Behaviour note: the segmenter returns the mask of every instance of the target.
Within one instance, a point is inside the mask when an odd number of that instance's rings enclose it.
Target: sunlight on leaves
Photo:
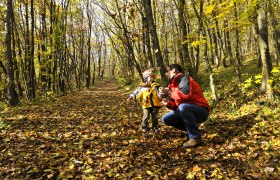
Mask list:
[[[218,136],[218,134],[216,133],[212,134],[208,134],[205,136],[209,139],[211,139]]]
[[[266,167],[264,170],[267,172],[273,172],[275,168],[271,167]]]
[[[73,163],[71,163],[68,168],[71,170],[73,170],[75,168],[75,164]]]
[[[274,67],[271,72],[272,74],[276,74],[280,73],[280,68],[276,67]]]
[[[215,5],[209,5],[205,7],[205,14],[211,14],[213,11],[215,7]]]
[[[87,159],[88,164],[93,164],[93,160],[90,158]]]
[[[89,168],[83,171],[86,173],[90,173],[94,170],[91,168]]]
[[[255,82],[256,84],[260,84],[263,76],[260,74],[259,74],[255,76]]]
[[[193,174],[194,173],[198,173],[197,172],[201,171],[201,168],[197,165],[195,165],[192,169]]]
[[[186,177],[186,179],[194,179],[195,175],[194,173],[190,172],[189,172]]]
[[[197,40],[199,41],[195,41],[191,43],[191,46],[194,47],[205,44],[207,41],[205,40]]]
[[[148,170],[146,171],[148,175],[153,175],[154,173]]]

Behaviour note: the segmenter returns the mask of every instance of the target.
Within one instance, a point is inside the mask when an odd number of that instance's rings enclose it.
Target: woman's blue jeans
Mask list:
[[[209,114],[206,108],[204,108],[194,104],[190,104],[184,103],[179,105],[179,106],[176,110],[172,111],[169,112],[162,116],[162,123],[168,126],[172,126],[176,128],[187,132],[189,136],[190,140],[198,137],[202,135],[199,129],[199,124],[205,121],[207,118]]]

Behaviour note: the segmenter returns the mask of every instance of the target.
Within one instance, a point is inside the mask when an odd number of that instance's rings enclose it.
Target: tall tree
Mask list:
[[[44,0],[43,3],[41,11],[41,28],[39,36],[41,37],[41,46],[40,44],[41,49],[42,50],[38,52],[43,52],[37,56],[39,56],[40,70],[40,74],[42,86],[42,91],[45,96],[47,91],[48,75],[48,63],[47,58],[48,58],[46,54],[47,54],[47,38],[48,40],[47,33],[47,14],[46,8],[47,10],[47,5],[46,0]]]
[[[7,0],[7,4],[6,23],[6,30],[7,28],[5,41],[6,49],[6,72],[7,70],[6,79],[6,83],[7,83],[5,91],[6,91],[6,96],[8,100],[8,104],[11,106],[16,106],[20,101],[17,93],[15,88],[14,75],[13,61],[11,44],[12,26],[12,20],[13,8],[13,4],[12,0]]]
[[[265,91],[269,100],[273,99],[273,92],[271,84],[269,83],[270,73],[272,69],[272,65],[271,58],[269,51],[268,34],[268,30],[267,13],[266,8],[267,6],[266,1],[264,2],[259,2],[258,13],[258,20],[257,18],[258,26],[258,32],[257,37],[258,35],[258,41],[261,55],[262,65],[262,74],[263,76],[261,86],[261,91]]]
[[[198,41],[198,42],[203,42],[203,38],[206,37],[206,33],[203,22],[203,1],[201,0],[199,0],[199,11],[196,7],[195,1],[193,0],[192,1],[192,3],[191,3],[196,16],[198,20],[198,33],[197,37],[199,38]],[[200,60],[199,62],[200,55],[201,45],[199,45],[202,43],[198,43],[200,44],[196,46],[196,48],[195,48],[197,53],[195,59],[194,68],[193,77],[196,77],[199,67]]]
[[[25,1],[25,28],[25,46],[24,53],[25,51],[24,58],[24,67],[23,72],[26,83],[25,84],[26,93],[27,97],[29,100],[33,100],[35,97],[35,75],[34,56],[34,29],[35,27],[34,22],[35,24],[34,15],[34,2],[35,1],[31,0],[29,5],[29,1]],[[30,16],[31,14],[31,18],[30,20]]]
[[[144,14],[142,14],[142,18],[143,30],[143,35],[142,35],[144,40],[143,44],[144,46],[143,50],[150,65],[150,67],[154,67],[154,63],[151,50],[151,43],[150,39],[151,39],[150,37],[149,28],[148,24],[147,19]]]
[[[31,99],[35,99],[36,93],[36,84],[35,67],[34,61],[35,45],[35,36],[34,38],[35,30],[35,25],[34,8],[34,0],[31,0],[30,3],[31,9],[30,7],[31,15],[31,39],[30,56],[30,63],[28,69],[29,73],[30,85],[30,95]]]
[[[87,46],[88,44],[87,60],[87,64],[86,81],[86,86],[88,89],[90,85],[91,75],[91,62],[90,64],[91,60],[91,40],[92,24],[92,16],[90,12],[91,9],[91,11],[94,10],[89,7],[91,7],[90,4],[89,0],[87,0],[86,5],[87,14],[88,24],[88,39]]]
[[[22,51],[19,38],[20,40],[18,29],[18,24],[15,17],[15,13],[14,9],[15,9],[13,6],[12,23],[13,21],[12,32],[13,30],[12,37],[12,50],[13,54],[12,55],[13,59],[20,59],[22,55]],[[24,95],[24,91],[21,84],[22,84],[20,75],[20,69],[19,65],[20,65],[18,61],[13,61],[14,67],[15,76],[15,80],[16,86],[18,90],[17,92],[18,92],[19,97],[23,97]]]
[[[276,62],[277,65],[280,65],[280,59],[279,61],[280,55],[280,30],[279,25],[280,27],[279,19],[277,20],[276,16],[277,16],[276,14],[280,7],[280,2],[278,1],[269,1],[269,7],[268,7],[270,18],[271,23],[272,35],[274,50],[274,58]]]
[[[166,69],[166,68],[164,64],[163,59],[159,42],[158,36],[156,31],[156,27],[154,21],[151,4],[151,0],[143,0],[144,7],[146,16],[148,22],[149,28],[151,35],[154,48],[157,62],[157,64],[160,68],[160,74],[162,79],[166,82],[167,82],[166,75],[165,77]]]
[[[182,45],[181,44],[183,59],[182,58],[181,63],[182,65],[186,64],[188,71],[189,71],[191,75],[193,71],[192,64],[189,56],[188,45],[188,43],[183,41],[186,39],[186,38],[188,34],[187,31],[187,27],[185,17],[185,11],[186,1],[184,0],[179,0],[178,11],[179,24],[181,33]]]
[[[239,45],[240,45],[239,35],[239,31],[237,27],[238,27],[238,19],[237,6],[235,1],[234,3],[234,15],[236,23],[236,27],[234,31],[235,31],[235,41],[236,39],[235,46],[235,57],[236,61],[234,65],[236,75],[237,75],[239,83],[241,83],[242,79],[241,81],[241,77],[240,66],[242,65],[241,62],[241,58],[239,49],[240,49]]]

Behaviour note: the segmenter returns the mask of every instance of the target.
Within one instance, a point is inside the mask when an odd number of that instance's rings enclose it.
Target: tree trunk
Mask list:
[[[48,56],[48,62],[52,62],[52,60],[54,56],[55,50],[52,49],[56,48],[54,46],[54,35],[54,25],[56,20],[55,15],[56,14],[55,9],[55,4],[54,0],[51,0],[49,8],[50,8],[50,24],[49,31],[50,43],[49,41],[52,51],[51,49],[51,53]],[[49,91],[54,90],[54,88],[52,89],[54,81],[53,71],[52,73],[53,68],[52,68],[50,63],[47,63],[47,83],[47,90]],[[54,59],[53,66],[55,66],[56,59],[55,61]]]
[[[80,38],[78,49],[79,49],[79,56],[80,64],[79,68],[80,74],[78,75],[79,77],[79,81],[81,86],[79,88],[81,89],[83,86],[84,78],[85,74],[85,70],[86,60],[84,58],[84,46],[85,38],[83,34],[84,31],[83,30],[81,26],[79,37],[80,35],[79,39]]]
[[[8,100],[8,103],[10,106],[14,106],[18,105],[20,101],[17,93],[15,88],[14,79],[13,59],[12,54],[11,43],[12,25],[12,21],[13,7],[12,0],[8,0],[7,3],[6,25],[7,30],[6,33],[5,43],[6,47],[6,68],[7,72],[6,79],[7,85],[5,91],[6,96]]]
[[[156,29],[152,12],[151,1],[152,0],[143,0],[144,7],[146,16],[148,22],[149,28],[151,35],[154,48],[157,62],[157,64],[160,68],[160,74],[162,79],[167,83],[167,79],[165,75],[166,71],[166,68],[164,64],[162,55],[159,43],[158,36],[156,30]]]
[[[89,28],[88,33],[88,43],[87,41],[88,47],[88,53],[87,53],[88,55],[87,64],[86,81],[86,87],[88,88],[90,87],[91,71],[90,65],[91,63],[90,64],[91,58],[91,39],[92,23],[92,18],[90,14],[89,1],[89,0],[87,2],[87,12],[88,24]]]
[[[192,77],[194,71],[193,68],[189,54],[188,47],[188,43],[184,41],[188,34],[187,31],[187,27],[185,17],[185,11],[186,1],[184,0],[179,0],[178,11],[179,23],[181,34],[181,39],[182,57],[181,62],[182,66],[186,65],[186,67]]]
[[[237,75],[238,81],[240,83],[242,82],[240,68],[241,64],[242,66],[241,61],[239,49],[240,40],[239,39],[239,32],[237,26],[238,28],[238,20],[237,9],[236,2],[234,2],[234,15],[236,20],[234,21],[236,21],[235,36],[235,41],[236,39],[235,46],[235,55],[236,61],[234,65],[235,74]]]
[[[276,65],[280,65],[280,59],[279,61],[280,55],[280,29],[275,27],[279,27],[279,22],[277,22],[277,18],[275,16],[275,10],[273,10],[273,7],[269,7],[270,19],[272,28],[272,37],[274,49],[275,50],[274,57],[276,64]],[[277,1],[275,6],[276,6],[275,9],[279,9],[279,1]],[[270,6],[273,6],[273,4],[270,4]],[[270,0],[269,3],[271,3]]]
[[[46,95],[48,89],[46,88],[48,87],[47,85],[48,81],[47,76],[47,66],[48,68],[46,52],[47,50],[46,46],[47,44],[47,31],[46,14],[46,0],[44,0],[43,5],[43,9],[41,14],[42,20],[42,25],[41,34],[42,38],[41,47],[42,54],[40,62],[40,73],[42,88],[42,93]]]
[[[229,57],[230,66],[231,65],[235,64],[234,63],[233,60],[234,62],[233,58],[232,49],[230,39],[230,32],[225,30],[224,30],[225,46],[225,50],[227,53]],[[228,27],[228,22],[226,19],[224,22],[224,29],[227,29]]]
[[[195,2],[196,1],[192,0],[192,2],[191,3],[194,10],[194,11],[199,23],[198,22],[199,26],[199,31],[197,36],[200,37],[199,41],[201,41],[201,34],[202,36],[202,37],[206,37],[206,32],[204,27],[202,17],[203,19],[203,1],[201,0],[199,2],[199,13],[196,7]],[[200,49],[200,45],[198,45],[195,47],[196,53],[195,61],[194,65],[194,69],[193,76],[194,78],[197,77],[197,73],[199,68]]]
[[[34,56],[35,49],[34,38],[35,25],[34,10],[34,0],[31,0],[31,10],[30,8],[31,14],[31,39],[30,56],[29,72],[30,84],[30,91],[31,99],[34,100],[36,95],[36,80],[35,73]]]
[[[12,27],[13,31],[12,36],[12,46],[13,44],[12,50],[13,54],[12,55],[13,59],[17,59],[17,57],[21,58],[22,53],[21,46],[19,41],[20,41],[17,25],[17,23],[15,21],[15,14],[13,10],[12,17],[12,22],[13,26]],[[15,81],[16,86],[18,89],[18,93],[19,97],[23,97],[23,93],[24,91],[21,84],[20,77],[20,72],[19,63],[16,61],[12,62],[14,63]],[[18,44],[18,48],[17,46]],[[18,55],[20,56],[17,56]]]
[[[210,81],[210,87],[212,92],[212,96],[214,100],[214,103],[212,105],[213,107],[211,108],[214,108],[218,102],[219,98],[218,100],[218,96],[216,90],[216,86],[214,82],[214,75],[216,74],[212,73],[211,73],[209,77]]]
[[[154,67],[154,63],[151,50],[150,36],[149,32],[149,28],[148,24],[147,19],[146,17],[142,17],[143,26],[143,30],[144,46],[144,52],[146,52],[146,57],[149,63],[150,68],[151,67]]]
[[[216,61],[217,65],[218,68],[221,64],[222,62],[223,67],[227,68],[226,62],[226,58],[227,60],[228,54],[226,52],[224,44],[225,40],[226,39],[222,37],[222,31],[219,26],[219,24],[222,24],[218,21],[222,21],[218,18],[216,18],[217,16],[217,12],[215,11],[212,12],[214,23],[215,21],[215,29],[213,33],[212,31],[213,36],[213,40],[215,44],[214,48],[215,50],[215,55],[214,57]],[[220,0],[221,5],[222,3],[222,1]]]
[[[34,57],[34,27],[35,29],[34,22],[34,1],[32,0],[30,2],[30,7],[27,0],[25,3],[25,24],[26,28],[25,47],[25,68],[23,73],[24,73],[26,84],[25,83],[26,94],[28,99],[31,100],[35,99],[35,76]],[[29,16],[31,15],[31,27],[30,24]],[[30,15],[29,14],[29,9],[30,11]]]
[[[98,71],[97,72],[97,76],[100,77],[101,73],[101,67],[102,53],[102,44],[101,40],[98,44],[98,61],[97,65],[98,67],[97,66]]]
[[[92,81],[92,85],[96,84],[95,83],[95,79],[96,69],[96,64],[97,63],[93,62],[93,68]]]
[[[262,72],[263,76],[261,86],[261,91],[265,91],[269,100],[272,100],[273,98],[273,93],[271,85],[269,83],[270,73],[272,69],[271,57],[270,56],[269,52],[268,35],[267,16],[267,14],[264,7],[260,7],[260,9],[258,9],[258,27],[259,33],[258,35],[259,45],[261,56],[263,66],[262,67]]]

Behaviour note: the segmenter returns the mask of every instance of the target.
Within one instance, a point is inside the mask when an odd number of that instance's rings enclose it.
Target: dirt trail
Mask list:
[[[266,153],[274,153],[273,158],[265,157],[258,160],[255,155],[263,154],[263,149],[257,144],[255,139],[248,139],[248,133],[254,133],[251,129],[255,125],[254,114],[248,115],[231,121],[223,119],[211,120],[202,128],[205,144],[199,148],[185,150],[181,148],[183,142],[187,140],[187,136],[182,136],[181,132],[169,127],[162,126],[159,119],[160,130],[158,134],[149,133],[144,136],[139,129],[141,118],[141,109],[138,105],[132,104],[128,105],[126,101],[127,93],[118,89],[114,81],[107,81],[97,84],[89,89],[60,97],[54,101],[45,103],[40,102],[11,109],[0,114],[0,179],[136,179],[182,179],[196,177],[204,179],[219,179],[223,177],[242,179],[258,177],[277,177],[278,171],[273,169],[273,162],[279,162],[279,153],[275,148],[275,152],[271,150]],[[263,169],[269,166],[272,176],[257,167],[255,161],[260,163],[265,161],[269,165],[263,165]]]
[[[143,173],[147,175],[146,170],[146,161],[144,157],[146,154],[148,159],[152,158],[154,165],[157,160],[155,156],[161,152],[153,152],[153,148],[158,146],[153,143],[157,140],[153,134],[149,134],[145,137],[139,130],[141,115],[141,110],[138,105],[132,104],[128,105],[126,101],[127,95],[124,91],[118,90],[114,82],[108,81],[99,84],[87,90],[60,97],[53,102],[32,104],[28,106],[15,108],[7,113],[2,112],[0,144],[0,178],[17,178],[21,179],[38,178],[84,178],[89,177],[94,178],[127,177],[136,177],[139,173],[139,169],[143,169]]]

